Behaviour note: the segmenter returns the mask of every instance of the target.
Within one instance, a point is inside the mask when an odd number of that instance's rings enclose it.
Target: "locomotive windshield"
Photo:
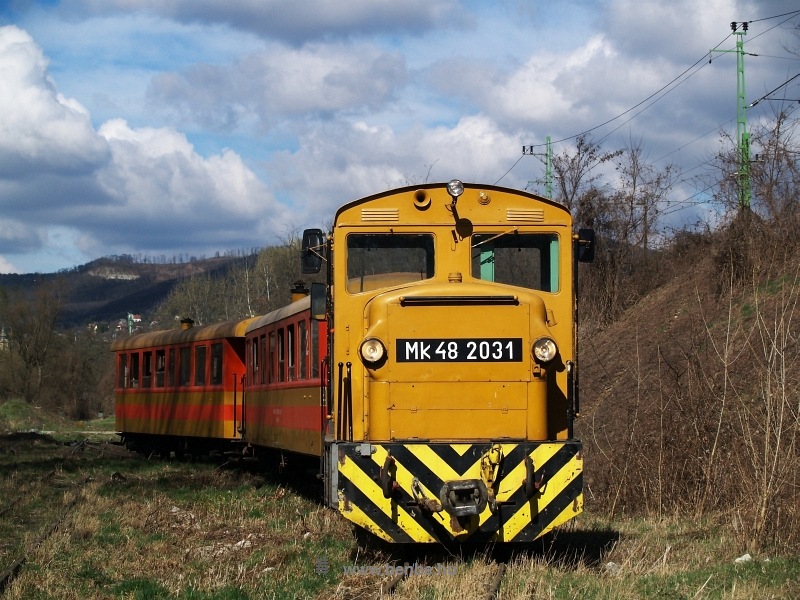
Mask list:
[[[558,236],[554,234],[534,234],[514,232],[476,233],[472,237],[472,274],[474,278],[554,293],[559,290],[559,267]]]
[[[434,277],[434,243],[433,236],[429,234],[350,234],[347,238],[347,290],[351,293],[356,293],[413,282]]]

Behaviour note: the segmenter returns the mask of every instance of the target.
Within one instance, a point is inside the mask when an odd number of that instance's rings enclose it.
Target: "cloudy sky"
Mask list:
[[[542,144],[550,134],[557,155],[574,145],[574,135],[587,131],[609,151],[637,140],[657,167],[675,162],[686,175],[670,200],[669,220],[680,225],[698,219],[697,186],[691,179],[719,147],[720,130],[736,132],[736,58],[734,53],[708,53],[713,48],[733,50],[730,21],[748,21],[746,69],[748,102],[758,98],[800,72],[800,12],[792,0],[547,0],[303,0],[3,0],[0,4],[0,272],[53,272],[108,255],[199,256],[272,244],[305,227],[325,225],[342,202],[401,185],[455,179],[542,191],[543,166],[535,156],[522,156],[522,145]],[[775,107],[764,101],[748,114],[750,120],[768,116]],[[800,99],[797,80],[780,92],[788,98]],[[684,73],[673,85],[642,105],[638,105]]]

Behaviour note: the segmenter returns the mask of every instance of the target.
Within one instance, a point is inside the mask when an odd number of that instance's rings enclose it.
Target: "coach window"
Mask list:
[[[352,234],[347,236],[347,292],[358,293],[385,287],[396,286],[434,277],[434,240],[431,234]]]
[[[514,231],[507,232],[481,233],[472,236],[472,276],[478,279],[554,293],[559,291],[559,243],[557,234],[525,234]]]
[[[205,384],[206,380],[206,362],[207,348],[204,344],[195,348],[195,376],[194,383],[199,386]]]
[[[167,379],[167,387],[174,387],[175,377],[175,349],[170,347],[168,354],[168,359],[166,367]]]
[[[128,354],[119,354],[118,375],[118,387],[123,389],[128,387]]]
[[[284,382],[286,377],[285,372],[285,353],[284,330],[280,328],[277,332],[278,339],[277,344],[278,344],[277,351],[278,364],[277,366],[278,382]]]
[[[182,347],[180,350],[180,374],[179,385],[183,386],[187,386],[190,384],[191,362],[191,351],[190,347]]]
[[[155,387],[164,387],[165,359],[165,350],[157,350],[155,353],[155,370],[156,376]]]
[[[253,338],[252,340],[249,340],[250,348],[250,379],[253,384],[259,383],[259,352],[257,338]]]
[[[132,353],[131,356],[130,383],[130,388],[139,388],[139,365],[140,357],[138,353]]]
[[[266,350],[266,334],[260,335],[260,367],[259,365],[260,373],[260,383],[262,384],[266,383],[267,364],[268,356]],[[256,343],[256,340],[253,341]]]
[[[296,351],[295,328],[293,324],[287,325],[287,356],[288,376],[288,380],[292,381],[296,379],[296,368],[295,357]]]
[[[319,330],[316,322],[312,322],[311,329],[311,377],[315,378],[319,377]]]
[[[275,365],[276,359],[276,331],[269,332],[269,357],[267,362],[269,370],[268,377],[269,383],[274,383],[276,380]]]
[[[299,358],[299,378],[304,380],[308,378],[308,371],[307,367],[308,361],[308,348],[307,325],[306,321],[303,320],[298,323]]]
[[[148,388],[151,386],[152,376],[152,351],[147,351],[142,353],[142,376],[141,380],[143,388]]]
[[[223,343],[214,343],[211,347],[211,385],[219,385],[223,383]]]

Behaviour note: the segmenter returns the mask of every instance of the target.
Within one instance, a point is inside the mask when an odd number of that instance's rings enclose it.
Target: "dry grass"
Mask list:
[[[182,472],[187,465],[167,465],[119,482],[99,478],[83,490],[83,498],[62,528],[29,554],[29,564],[7,594],[8,598],[29,598],[46,589],[46,596],[64,598],[124,597],[129,591],[135,597],[178,597],[190,591],[248,590],[255,598],[263,593],[289,591],[297,578],[313,570],[313,555],[331,541],[349,539],[349,528],[327,510],[283,487],[256,486],[249,475],[219,471]]]
[[[0,489],[5,499],[14,487],[34,482],[39,474],[50,473],[47,486],[28,489],[48,500],[11,512],[4,521],[18,522],[18,545],[27,549],[29,562],[4,595],[13,599],[59,598],[63,599],[104,598],[145,600],[151,598],[210,599],[311,598],[339,600],[374,597],[388,575],[345,572],[355,566],[376,567],[418,564],[417,571],[399,584],[393,598],[456,599],[483,598],[500,562],[508,564],[498,598],[703,598],[800,597],[800,558],[755,554],[753,562],[735,566],[733,561],[746,550],[726,515],[711,518],[615,519],[586,515],[542,543],[529,546],[447,552],[439,548],[389,548],[355,538],[352,529],[340,516],[285,484],[255,473],[208,463],[160,462],[121,458],[95,452],[72,453],[69,447],[28,440],[28,446],[20,445],[14,461],[0,460],[3,476]],[[77,496],[81,497],[61,526],[38,547],[33,546],[45,526]],[[17,554],[4,548],[2,558],[6,565]],[[88,477],[92,479],[80,489],[72,485]]]

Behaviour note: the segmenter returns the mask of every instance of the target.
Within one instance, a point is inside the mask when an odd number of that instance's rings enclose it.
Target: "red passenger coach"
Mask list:
[[[326,422],[322,396],[321,361],[326,357],[326,322],[311,319],[310,298],[307,296],[285,307],[253,320],[246,328],[247,381],[244,405],[244,436],[253,447],[263,446],[315,456],[321,455],[322,433]]]
[[[245,377],[245,331],[254,318],[205,326],[140,334],[115,341],[111,348],[116,354],[116,426],[128,446],[141,451],[190,450],[194,447],[206,448],[241,439],[243,382]]]

